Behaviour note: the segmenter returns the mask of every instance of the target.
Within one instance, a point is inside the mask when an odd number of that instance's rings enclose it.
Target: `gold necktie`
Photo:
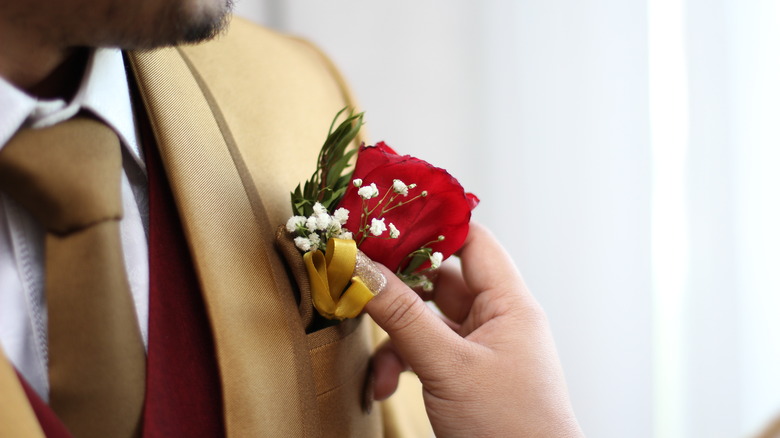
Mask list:
[[[121,188],[121,151],[117,136],[104,124],[85,118],[77,118],[49,128],[21,131],[0,150],[0,188],[22,205],[39,220],[46,230],[45,247],[45,289],[48,311],[48,330],[50,405],[75,437],[135,437],[140,435],[145,386],[145,354],[124,268],[118,221],[122,215]]]

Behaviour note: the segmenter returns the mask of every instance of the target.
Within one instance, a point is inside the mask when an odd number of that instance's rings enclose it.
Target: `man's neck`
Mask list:
[[[80,48],[75,50],[46,77],[33,87],[25,91],[32,95],[41,98],[62,98],[67,101],[73,97],[79,86],[83,77],[89,57],[89,50],[85,48]]]
[[[61,98],[69,100],[77,90],[85,69],[88,58],[88,50],[83,48],[70,48],[47,44],[34,36],[15,33],[13,26],[5,26],[5,22],[0,22],[0,41],[5,41],[0,47],[0,75],[12,84],[31,95],[41,98]]]

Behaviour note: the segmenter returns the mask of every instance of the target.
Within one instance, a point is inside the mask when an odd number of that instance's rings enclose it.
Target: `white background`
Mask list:
[[[587,435],[595,437],[736,437],[754,434],[780,412],[780,182],[778,145],[780,112],[780,4],[769,0],[397,0],[389,3],[348,0],[240,0],[237,14],[315,42],[340,66],[364,109],[371,141],[385,140],[393,147],[445,167],[483,200],[474,216],[499,234],[549,315],[565,369],[575,410]]]

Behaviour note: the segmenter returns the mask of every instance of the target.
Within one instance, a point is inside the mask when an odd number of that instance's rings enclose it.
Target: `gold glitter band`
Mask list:
[[[357,250],[356,259],[354,271],[354,275],[361,278],[366,285],[373,293],[375,295],[379,294],[387,285],[387,280],[383,274],[378,269],[373,261],[361,251]]]

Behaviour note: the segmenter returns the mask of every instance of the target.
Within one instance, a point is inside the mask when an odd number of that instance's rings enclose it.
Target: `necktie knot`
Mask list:
[[[121,188],[121,151],[118,138],[114,132],[101,122],[85,118],[76,118],[48,128],[23,130],[16,134],[0,152],[0,188],[21,204],[38,219],[49,232],[61,235],[67,234],[106,220],[116,220],[122,217]]]

